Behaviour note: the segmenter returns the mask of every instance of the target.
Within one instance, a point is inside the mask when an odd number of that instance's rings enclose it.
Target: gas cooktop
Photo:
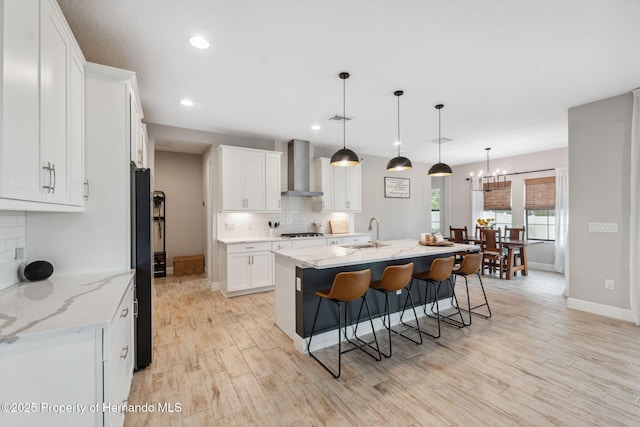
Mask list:
[[[319,237],[323,236],[323,233],[313,232],[300,232],[296,233],[282,233],[281,236],[283,238],[291,238],[310,237]]]

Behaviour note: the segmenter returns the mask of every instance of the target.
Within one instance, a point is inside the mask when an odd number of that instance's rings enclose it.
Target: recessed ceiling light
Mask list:
[[[185,98],[184,98],[180,100],[180,104],[187,107],[192,107],[194,104],[192,100]]]
[[[315,124],[311,126],[312,131],[313,130],[317,130],[316,131],[321,129],[321,127],[317,124]]]
[[[196,48],[201,49],[205,49],[209,48],[210,44],[209,43],[204,37],[198,36],[191,36],[189,39],[190,44]]]

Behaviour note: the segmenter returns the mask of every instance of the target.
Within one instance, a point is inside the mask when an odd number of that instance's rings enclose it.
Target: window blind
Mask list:
[[[525,179],[525,210],[540,210],[555,209],[555,177],[543,177],[541,178]]]
[[[506,181],[503,186],[502,182],[498,188],[493,188],[496,184],[486,183],[484,185],[484,210],[511,210],[511,181]],[[486,191],[490,189],[492,191]]]

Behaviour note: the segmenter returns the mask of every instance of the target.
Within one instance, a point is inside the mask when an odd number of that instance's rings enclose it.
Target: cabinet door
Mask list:
[[[141,147],[140,128],[140,117],[137,106],[136,94],[132,91],[130,95],[130,161],[134,163],[138,167],[142,167],[140,152]]]
[[[251,287],[254,288],[264,287],[273,285],[273,269],[272,265],[273,255],[269,252],[255,252],[250,254],[251,260]]]
[[[251,286],[251,273],[250,256],[245,253],[241,254],[227,254],[227,292],[249,289]]]
[[[41,72],[40,85],[41,102],[40,106],[41,116],[40,138],[41,144],[41,166],[47,168],[42,170],[42,182],[50,188],[44,194],[44,201],[58,203],[69,203],[68,162],[69,164],[68,137],[69,124],[68,117],[68,103],[70,43],[64,24],[57,15],[48,1],[42,1],[40,44],[41,48],[40,67]]]
[[[267,154],[265,157],[265,210],[270,211],[280,211],[281,207],[281,159],[280,155],[275,155]]]
[[[40,162],[39,101],[39,0],[4,1],[3,59],[4,65],[1,95],[2,101],[2,150],[0,155],[2,159],[0,175],[0,195],[6,198],[36,201],[41,200]]]
[[[85,163],[84,150],[84,87],[85,83],[84,68],[84,62],[80,52],[72,48],[70,67],[70,82],[69,105],[70,127],[70,138],[69,142],[70,160],[69,176],[70,188],[70,201],[71,205],[84,206],[85,185],[85,174],[84,167]]]
[[[243,173],[243,184],[245,203],[245,210],[255,210],[260,211],[265,210],[265,155],[262,153],[248,152],[244,152]]]
[[[361,209],[361,165],[356,165],[358,166],[345,167],[345,191],[345,210],[360,211]]]
[[[322,201],[322,211],[330,211],[334,210],[334,195],[333,184],[334,186],[333,168],[330,164],[329,159],[325,158],[321,158],[319,164],[321,173],[320,171],[321,190],[319,190],[323,192]]]
[[[334,202],[333,209],[342,211],[347,209],[347,205],[346,170],[352,168],[350,167],[331,166],[333,173],[333,198]]]
[[[222,196],[221,199],[222,210],[244,210],[244,204],[243,183],[244,177],[242,165],[243,161],[243,152],[239,150],[226,149],[219,152],[220,158],[219,160],[221,173],[220,192]]]

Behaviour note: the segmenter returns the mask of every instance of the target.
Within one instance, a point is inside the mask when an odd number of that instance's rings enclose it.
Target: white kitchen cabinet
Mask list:
[[[281,207],[281,153],[265,153],[265,211],[280,211]]]
[[[130,141],[130,161],[140,168],[144,167],[145,162],[144,157],[146,132],[146,128],[142,125],[143,114],[140,101],[135,91],[131,91],[129,101],[129,117],[130,133],[129,137]]]
[[[253,149],[226,146],[220,145],[218,149],[220,206],[221,211],[280,211],[280,153]]]
[[[3,125],[1,146],[2,168],[0,175],[0,209],[72,211],[82,210],[84,186],[84,166],[75,162],[83,162],[83,105],[84,81],[82,69],[85,61],[55,0],[2,1],[2,15],[4,30],[2,34],[2,121]]]
[[[273,287],[273,256],[271,252],[271,242],[257,242],[259,243],[239,244],[231,244],[227,245],[222,249],[221,266],[221,290],[225,296],[230,296],[269,289]]]
[[[68,299],[76,304],[71,304],[62,311],[56,311],[49,317],[58,319],[50,323],[51,328],[20,337],[14,343],[0,343],[0,376],[4,386],[0,388],[0,402],[14,402],[22,407],[28,406],[29,411],[4,412],[1,416],[2,425],[21,426],[123,426],[125,411],[103,411],[104,404],[121,406],[127,403],[133,373],[134,345],[133,335],[134,319],[133,305],[134,287],[133,275],[128,273],[120,279],[114,279],[107,285],[126,290],[118,294],[110,290],[96,288],[95,278],[78,286],[77,294],[57,301],[52,307],[62,304]],[[75,300],[84,298],[88,301],[99,302],[103,305],[95,309],[94,313],[110,313],[108,317],[99,319],[105,326],[82,324],[93,316],[81,312],[87,309],[78,306],[83,303]],[[47,318],[37,317],[23,329],[38,328]],[[74,410],[58,413],[52,405],[73,405]],[[57,283],[52,286],[54,299],[58,292],[64,293],[64,287]],[[106,299],[92,299],[92,292],[104,292]],[[45,310],[49,309],[44,295],[38,302]],[[28,316],[28,311],[18,309],[18,321],[22,321],[21,316]],[[21,301],[19,307],[25,305],[26,301]],[[111,281],[103,277],[97,280]]]
[[[324,196],[320,196],[320,211],[361,211],[361,166],[359,165],[348,167],[335,167],[330,165],[330,159],[326,158],[318,158],[314,160],[314,170],[316,187],[313,191],[322,191]]]

